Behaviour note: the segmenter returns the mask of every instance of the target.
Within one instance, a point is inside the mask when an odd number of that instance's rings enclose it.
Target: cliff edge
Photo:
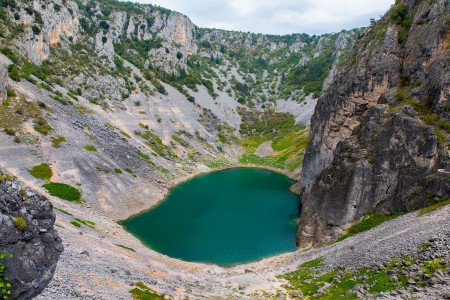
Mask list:
[[[414,210],[444,199],[450,195],[448,141],[450,130],[450,81],[449,59],[450,37],[449,23],[450,9],[449,2],[444,0],[432,1],[405,0],[396,2],[382,19],[376,22],[363,32],[339,73],[319,100],[311,125],[311,139],[307,147],[301,175],[302,197],[303,206],[297,239],[299,246],[303,248],[332,241],[344,233],[346,228],[368,213],[386,214]]]

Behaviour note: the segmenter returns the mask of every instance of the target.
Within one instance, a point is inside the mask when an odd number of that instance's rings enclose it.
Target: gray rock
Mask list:
[[[30,299],[40,293],[48,284],[52,278],[60,255],[63,250],[62,242],[53,226],[55,221],[55,216],[53,212],[51,203],[44,197],[36,193],[23,202],[20,190],[24,185],[16,180],[11,182],[4,179],[0,184],[0,251],[13,255],[11,259],[4,259],[4,263],[11,287],[11,295],[8,299]],[[18,229],[14,222],[17,218],[21,218],[26,221],[25,229]],[[4,174],[0,170],[0,175]]]

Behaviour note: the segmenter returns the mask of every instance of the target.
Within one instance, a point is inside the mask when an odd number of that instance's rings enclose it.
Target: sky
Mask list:
[[[197,0],[193,1],[183,0],[137,0],[138,2],[154,4],[180,12],[188,16],[197,26],[202,27],[268,34],[284,34],[299,33],[318,34],[338,32],[344,29],[351,29],[368,25],[371,18],[379,19],[396,0]]]

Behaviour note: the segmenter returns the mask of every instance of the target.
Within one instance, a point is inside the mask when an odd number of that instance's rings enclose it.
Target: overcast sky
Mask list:
[[[299,33],[318,34],[336,32],[346,29],[367,26],[371,17],[377,19],[386,12],[395,1],[391,0],[197,0],[193,1],[183,0],[137,0],[138,2],[155,4],[185,14],[199,27],[215,28],[239,31],[272,34],[282,34]]]

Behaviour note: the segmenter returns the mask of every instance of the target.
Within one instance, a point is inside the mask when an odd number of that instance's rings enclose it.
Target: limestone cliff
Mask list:
[[[16,180],[10,175],[6,175],[0,172],[0,250],[7,255],[0,263],[5,265],[8,281],[11,285],[11,295],[7,299],[30,299],[40,293],[48,284],[52,278],[60,255],[63,249],[61,240],[54,228],[55,216],[50,202],[44,197],[25,187],[23,183]],[[11,253],[13,258],[8,258]]]
[[[298,234],[298,244],[302,247],[325,243],[338,238],[349,224],[359,220],[366,213],[373,212],[386,214],[393,212],[410,211],[450,196],[450,188],[446,173],[449,168],[448,152],[450,92],[449,48],[450,38],[449,22],[450,6],[448,1],[425,1],[399,0],[382,19],[374,24],[363,33],[340,71],[326,92],[320,97],[311,125],[311,139],[306,151],[301,180],[303,191],[303,207]]]

